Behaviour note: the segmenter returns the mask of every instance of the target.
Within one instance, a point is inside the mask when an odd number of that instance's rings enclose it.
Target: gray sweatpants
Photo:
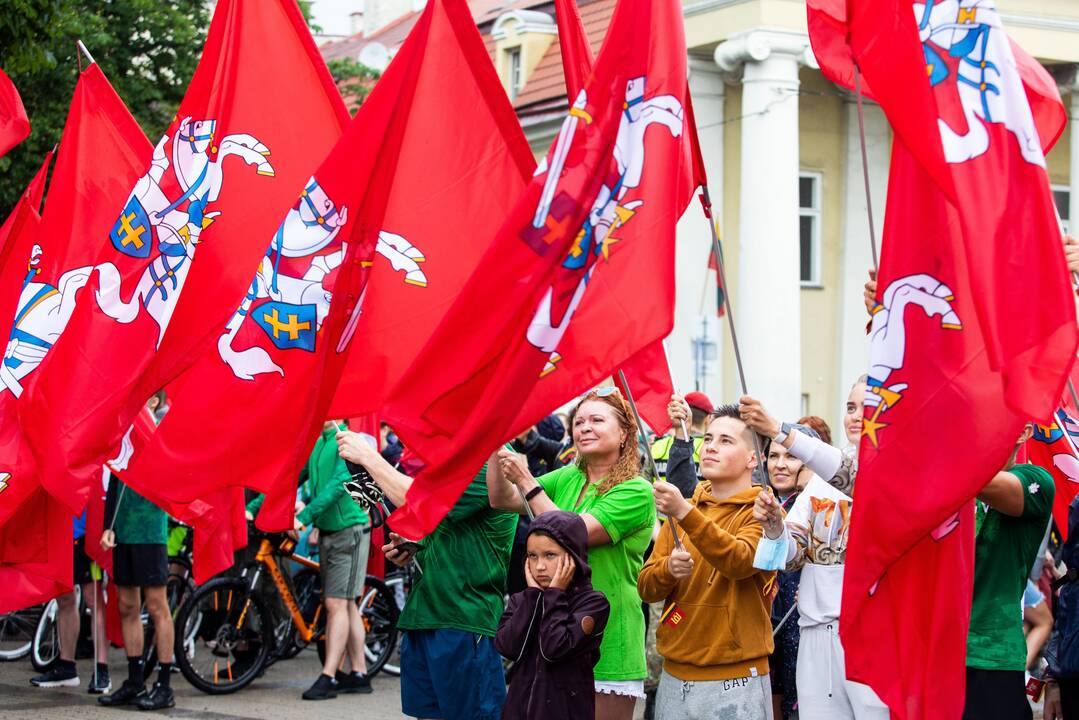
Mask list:
[[[682,681],[663,671],[660,677],[655,706],[655,720],[773,720],[771,687],[769,675],[714,681]]]
[[[839,637],[837,623],[827,625],[801,628],[797,665],[798,710],[800,720],[888,720],[891,712],[870,687],[847,679],[845,669],[845,654]]]

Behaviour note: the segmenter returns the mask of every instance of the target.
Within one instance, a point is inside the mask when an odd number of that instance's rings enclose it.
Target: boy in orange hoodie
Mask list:
[[[769,611],[774,573],[753,568],[753,561],[763,528],[753,517],[753,506],[759,489],[752,486],[752,471],[758,465],[751,432],[740,417],[736,406],[722,406],[711,416],[701,453],[700,471],[704,479],[688,502],[669,482],[655,483],[656,508],[677,522],[666,522],[651,556],[639,575],[638,592],[646,602],[665,601],[664,619],[657,630],[657,647],[665,660],[656,699],[656,720],[736,717],[740,720],[773,720],[768,658],[773,649]],[[677,532],[681,548],[677,547],[673,533]]]

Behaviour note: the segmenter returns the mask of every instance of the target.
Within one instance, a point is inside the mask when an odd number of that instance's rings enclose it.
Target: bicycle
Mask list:
[[[34,634],[37,625],[44,609],[44,605],[36,605],[21,610],[0,615],[0,661],[14,661],[25,657],[31,652]]]
[[[237,576],[217,578],[195,590],[176,617],[176,661],[183,675],[194,687],[208,694],[224,694],[238,691],[258,677],[270,663],[286,655],[289,649],[281,635],[281,623],[277,622],[268,599],[258,586],[264,573],[268,573],[278,598],[285,604],[294,632],[292,641],[304,645],[315,642],[323,660],[325,624],[317,562],[294,554],[296,542],[284,535],[263,536],[254,560]],[[375,655],[368,665],[369,676],[379,672],[396,645],[396,607],[390,590],[379,579],[367,576],[364,592],[358,600],[367,631],[368,643]],[[281,568],[283,560],[291,560],[303,566],[296,578],[289,578]]]

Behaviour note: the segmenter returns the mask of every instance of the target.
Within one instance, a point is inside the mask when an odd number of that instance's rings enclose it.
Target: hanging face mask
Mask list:
[[[762,570],[785,570],[788,551],[788,537],[785,532],[781,538],[774,540],[762,536],[758,544],[752,567]]]

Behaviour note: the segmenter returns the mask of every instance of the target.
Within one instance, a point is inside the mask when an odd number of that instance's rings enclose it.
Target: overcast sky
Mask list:
[[[322,27],[324,33],[330,34],[349,35],[351,30],[349,14],[359,8],[362,4],[361,0],[314,0],[312,7],[316,23]]]

